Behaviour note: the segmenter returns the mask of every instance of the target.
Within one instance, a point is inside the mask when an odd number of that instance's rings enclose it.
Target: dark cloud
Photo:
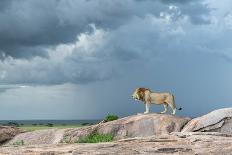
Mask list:
[[[10,0],[1,0],[0,5],[1,3],[0,8],[0,10],[3,11],[4,11],[10,7],[12,1]]]
[[[41,48],[44,46],[54,46],[61,43],[68,43],[75,42],[76,36],[81,33],[86,31],[88,29],[88,25],[92,23],[99,27],[106,29],[114,29],[128,22],[134,17],[143,17],[150,13],[158,16],[161,11],[166,9],[169,5],[174,4],[180,7],[184,14],[188,15],[194,23],[205,23],[202,16],[207,15],[209,11],[207,8],[198,1],[187,2],[181,3],[177,1],[152,1],[146,0],[142,1],[128,0],[121,0],[117,1],[109,0],[89,0],[91,1],[81,0],[76,1],[70,0],[65,1],[49,0],[32,1],[28,0],[23,1],[11,0],[0,1],[0,46],[0,50],[6,53],[6,55],[12,56],[18,58],[31,58],[34,56],[46,56],[46,52]]]
[[[203,52],[207,44],[215,43],[218,39],[214,33],[218,26],[203,20],[203,17],[208,16],[204,19],[210,19],[208,7],[198,1],[181,3],[178,1],[169,2],[144,0],[146,1],[84,1],[41,1],[13,1],[7,10],[0,11],[0,21],[5,20],[5,26],[0,27],[0,33],[5,34],[0,36],[0,45],[3,41],[5,46],[0,50],[6,53],[1,56],[0,69],[0,77],[2,82],[18,84],[22,83],[33,84],[44,84],[48,85],[55,84],[72,83],[83,84],[112,78],[118,74],[127,72],[126,68],[136,61],[146,61],[160,58],[164,54],[186,52]],[[212,48],[210,44],[206,51],[209,52]],[[197,36],[201,33],[201,39]],[[212,32],[208,26],[213,28]],[[193,12],[198,10],[198,14]],[[211,36],[210,41],[207,36]],[[12,25],[18,25],[13,28]]]

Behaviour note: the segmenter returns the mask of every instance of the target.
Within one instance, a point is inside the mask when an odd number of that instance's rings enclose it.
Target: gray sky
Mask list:
[[[215,0],[190,0],[186,1],[176,0],[162,0],[158,1],[146,0],[62,0],[46,0],[34,1],[0,0],[0,119],[99,119],[110,113],[125,116],[144,111],[144,104],[131,100],[131,94],[136,87],[148,87],[155,91],[169,91],[175,95],[177,107],[183,107],[182,112],[178,111],[178,115],[197,116],[218,108],[230,107],[232,103],[232,71],[232,47],[231,43],[232,35],[232,2],[228,0],[223,0],[219,2]],[[152,111],[157,112],[161,111],[163,107],[153,106]]]

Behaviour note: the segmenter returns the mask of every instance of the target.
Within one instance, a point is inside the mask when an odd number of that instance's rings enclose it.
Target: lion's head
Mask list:
[[[132,98],[136,100],[144,101],[145,99],[144,100],[145,95],[145,91],[151,91],[147,88],[139,88],[135,89],[135,90],[132,95]]]

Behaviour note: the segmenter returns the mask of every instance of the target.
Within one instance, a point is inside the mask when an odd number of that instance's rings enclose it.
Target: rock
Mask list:
[[[182,132],[194,132],[199,131],[206,132],[219,132],[228,134],[232,134],[232,108],[225,108],[223,109],[219,109],[211,112],[207,114],[197,118],[195,118],[190,121],[186,124],[182,130]]]
[[[148,114],[143,114],[131,116],[114,121],[106,123],[101,124],[98,128],[98,132],[106,134],[107,133],[113,133],[116,139],[119,139],[131,137],[144,137],[148,136],[165,134],[173,132],[177,132],[181,130],[184,125],[190,120],[190,118],[182,117],[171,115],[161,114],[152,113]]]
[[[66,143],[74,143],[81,137],[86,136],[92,133],[97,130],[98,125],[94,125],[85,127],[77,128],[71,128],[66,130],[64,134],[63,139],[62,138],[61,142]]]
[[[184,125],[190,120],[190,118],[171,115],[161,114],[151,113],[149,114],[143,114],[135,115],[127,117],[113,121],[105,123],[102,123],[97,126],[92,126],[84,128],[76,129],[71,129],[65,133],[65,141],[72,142],[74,142],[81,136],[89,134],[95,130],[100,133],[106,134],[110,133],[114,135],[115,140],[126,138],[137,137],[143,137],[155,135],[165,134],[173,132],[177,132],[181,130]]]
[[[16,136],[6,144],[9,145],[24,145],[47,144],[57,144],[61,142],[66,143],[72,143],[76,142],[79,138],[90,134],[94,132],[97,132],[105,134],[110,133],[114,135],[114,140],[125,138],[136,137],[140,137],[164,134],[180,131],[183,126],[190,120],[190,118],[180,117],[171,115],[159,114],[152,113],[144,115],[145,114],[131,116],[120,119],[113,121],[90,126],[78,128],[64,129],[56,129],[38,130],[36,131],[23,133]]]
[[[44,130],[39,130],[30,132],[22,133],[16,136],[11,140],[6,144],[8,145],[27,145],[44,144],[57,144],[63,139],[64,131],[66,130],[62,129],[46,129]]]
[[[0,145],[11,139],[16,135],[22,132],[22,131],[15,127],[7,126],[0,126]]]
[[[120,155],[143,154],[154,154],[165,155],[169,154],[178,155],[202,155],[209,154],[213,155],[224,154],[231,154],[232,146],[232,139],[231,135],[221,134],[223,133],[205,132],[193,132],[188,133],[174,132],[170,134],[168,134],[151,136],[147,137],[139,137],[123,139],[117,141],[105,143],[87,144],[45,144],[41,145],[19,146],[18,147],[12,146],[8,146],[0,147],[0,154],[20,154],[25,155],[38,154],[42,154],[46,155],[50,154],[57,155],[63,154],[70,155],[75,155],[84,154],[89,155],[104,154],[106,155],[111,154]]]

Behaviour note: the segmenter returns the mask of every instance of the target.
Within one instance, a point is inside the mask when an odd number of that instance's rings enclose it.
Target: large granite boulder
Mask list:
[[[0,145],[11,139],[15,136],[21,132],[23,132],[18,129],[19,128],[8,126],[0,126]]]
[[[105,134],[110,133],[114,135],[115,140],[126,138],[139,137],[143,137],[155,135],[166,134],[173,132],[177,132],[181,130],[186,123],[190,120],[190,118],[164,114],[151,113],[149,114],[143,114],[135,115],[127,117],[113,121],[104,123],[101,123],[97,125],[79,129],[71,129],[67,131],[66,132],[64,137],[66,142],[74,142],[81,136],[89,134],[94,131]]]
[[[222,108],[224,109],[219,109],[211,112],[207,114],[197,118],[193,119],[187,123],[182,130],[182,132],[219,132],[228,134],[232,134],[232,108]]]
[[[104,123],[104,122],[95,125],[84,127],[79,128],[61,129],[54,129],[38,130],[36,131],[23,133],[16,136],[6,144],[9,145],[27,145],[48,144],[69,143],[73,143],[77,141],[81,137],[88,135],[95,132],[106,134],[110,133],[114,135],[115,140],[119,139],[137,137],[142,137],[165,134],[181,131],[183,127],[190,119],[190,118],[171,115],[151,113],[152,114],[143,114],[135,115],[127,117],[113,121]]]

